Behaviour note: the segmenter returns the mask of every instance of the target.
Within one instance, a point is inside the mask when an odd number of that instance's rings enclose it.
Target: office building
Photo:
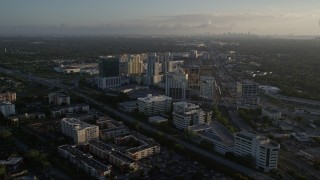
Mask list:
[[[250,81],[245,81],[241,82],[237,82],[237,88],[236,86],[237,94],[237,102],[238,104],[247,105],[258,105],[260,104],[260,100],[258,95],[259,91],[259,86],[257,83]]]
[[[162,71],[164,75],[167,73],[175,71],[174,70],[174,65],[173,56],[170,52],[166,52],[168,53],[165,53],[163,58],[162,65]]]
[[[63,105],[61,104],[70,105],[70,97],[61,93],[50,93],[48,96],[49,100],[49,104],[58,105]]]
[[[127,71],[128,69],[127,73],[130,75],[144,74],[142,73],[144,73],[143,68],[143,62],[141,58],[140,59],[140,55],[131,55],[128,60],[127,65]]]
[[[188,74],[178,73],[168,73],[166,74],[165,89],[165,95],[177,100],[185,100],[186,98],[187,89],[188,85]]]
[[[215,101],[216,97],[216,91],[217,87],[216,82],[214,77],[210,76],[200,76],[200,97],[207,100],[214,102],[217,102]]]
[[[119,67],[120,62],[119,58],[113,57],[102,57],[104,58],[100,58],[99,67],[99,76],[102,77],[118,77],[120,76]]]
[[[143,113],[147,115],[153,115],[162,114],[170,112],[171,108],[172,98],[170,97],[165,96],[161,95],[157,96],[152,96],[152,94],[148,94],[148,96],[143,98],[139,98],[137,99],[139,112]]]
[[[74,118],[63,118],[61,121],[61,129],[63,134],[73,140],[74,144],[83,144],[91,140],[92,139],[98,139],[99,137],[99,127],[95,125],[91,125]]]
[[[12,102],[16,101],[16,93],[14,92],[7,92],[3,93],[0,93],[0,101],[7,101]]]
[[[201,124],[207,122],[211,122],[211,120],[212,112],[206,112],[201,109],[199,105],[194,104],[185,102],[176,102],[174,103],[173,104],[173,114],[172,112],[173,118],[173,124],[174,124],[176,128],[185,130],[186,129],[190,126]]]
[[[94,159],[91,155],[83,153],[82,151],[78,150],[75,146],[67,145],[63,145],[58,147],[58,151],[60,156],[65,159],[66,159],[72,164],[78,168],[82,169],[84,172],[93,177],[97,179],[102,180],[106,179],[107,178],[105,177],[110,175],[112,166],[110,165],[106,165]]]
[[[147,66],[146,81],[146,85],[156,85],[162,81],[162,75],[160,75],[160,67],[159,56],[155,54],[151,54],[153,55],[149,55],[147,62]]]
[[[260,135],[253,131],[241,131],[235,135],[235,144],[234,153],[239,156],[247,156],[251,157],[255,159],[256,168],[265,172],[269,172],[271,170],[276,170],[277,168],[278,159],[278,155],[280,148],[280,144],[276,143],[276,142],[269,139]]]
[[[0,112],[2,113],[4,117],[8,117],[12,115],[15,115],[15,105],[10,102],[6,101],[0,101]]]

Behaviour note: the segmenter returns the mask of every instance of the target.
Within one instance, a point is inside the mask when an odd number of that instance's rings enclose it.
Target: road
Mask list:
[[[95,100],[79,92],[73,91],[73,93],[85,99],[86,101],[101,107],[106,111],[113,114],[117,116],[123,120],[129,123],[134,123],[139,122],[141,128],[148,131],[155,133],[161,133],[165,135],[169,139],[174,141],[178,143],[184,147],[204,156],[209,159],[221,165],[229,168],[248,176],[254,179],[259,179],[263,180],[268,179],[273,179],[266,175],[257,171],[243,166],[215,154],[210,153],[184,141],[180,140],[175,137],[167,135],[161,131],[155,129],[148,125],[143,122],[139,121],[128,115],[122,112],[117,110],[113,107],[106,106],[106,105]],[[0,67],[0,71],[8,73],[11,75],[20,76],[20,77],[40,84],[53,86],[58,87],[64,89],[71,89],[67,86],[55,81],[51,81],[31,75],[27,75],[19,71],[14,73],[10,70],[5,69]]]
[[[233,110],[228,110],[228,113],[230,117],[233,122],[238,128],[238,129],[243,130],[252,130],[252,129],[248,124],[247,125],[245,121],[244,123],[244,120],[239,117],[237,113]]]

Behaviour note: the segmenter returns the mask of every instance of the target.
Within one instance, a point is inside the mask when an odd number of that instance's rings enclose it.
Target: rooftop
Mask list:
[[[78,129],[84,129],[90,127],[97,127],[99,126],[89,124],[79,120],[75,118],[64,118],[60,121],[63,122],[64,122],[70,125],[71,126],[79,126]]]
[[[138,98],[137,100],[142,102],[149,103],[157,101],[159,102],[160,101],[172,101],[172,98],[167,96],[161,95],[156,96],[152,96],[152,94],[148,94],[148,96],[143,98]]]
[[[210,139],[214,140],[226,145],[230,146],[234,145],[234,136],[221,124],[219,122],[213,121],[212,123],[208,124],[204,123],[202,124],[196,125],[189,127],[190,130],[195,131],[204,137]]]

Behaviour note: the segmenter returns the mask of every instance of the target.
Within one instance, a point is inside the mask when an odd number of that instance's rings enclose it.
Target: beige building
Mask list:
[[[144,70],[143,67],[143,62],[141,58],[140,59],[140,55],[131,55],[128,60],[127,64],[127,68],[128,72],[127,73],[131,75],[138,74],[142,74]]]
[[[126,143],[134,141],[139,144],[139,145],[126,150],[127,155],[132,158],[136,160],[138,160],[160,153],[160,145],[152,139],[144,136],[135,132],[122,137],[119,137],[115,139],[116,144],[126,144]]]
[[[16,93],[14,92],[7,92],[5,93],[1,93],[0,96],[0,101],[7,101],[11,102],[16,101]]]
[[[62,133],[73,140],[74,144],[83,144],[93,139],[98,139],[99,137],[99,127],[95,125],[91,125],[74,118],[63,118],[61,121],[61,127]]]

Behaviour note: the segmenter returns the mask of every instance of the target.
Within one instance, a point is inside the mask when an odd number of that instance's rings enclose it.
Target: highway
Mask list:
[[[210,153],[195,146],[172,136],[167,135],[161,131],[155,129],[148,125],[143,122],[139,121],[128,115],[123,113],[124,112],[119,111],[113,107],[110,107],[91,98],[84,94],[74,91],[73,92],[74,94],[79,96],[83,98],[88,102],[90,102],[95,105],[99,106],[109,113],[113,114],[125,121],[129,123],[134,123],[139,122],[141,128],[148,131],[155,133],[162,133],[167,138],[176,142],[184,147],[204,156],[209,159],[221,165],[229,168],[243,174],[248,176],[254,179],[259,179],[263,180],[268,179],[273,179],[268,176],[255,170],[245,167],[215,154]],[[58,87],[64,89],[71,89],[71,87],[67,86],[55,81],[52,81],[37,77],[33,75],[29,75],[19,72],[14,72],[0,67],[0,71],[5,73],[9,75],[15,75],[33,82],[54,87]]]

